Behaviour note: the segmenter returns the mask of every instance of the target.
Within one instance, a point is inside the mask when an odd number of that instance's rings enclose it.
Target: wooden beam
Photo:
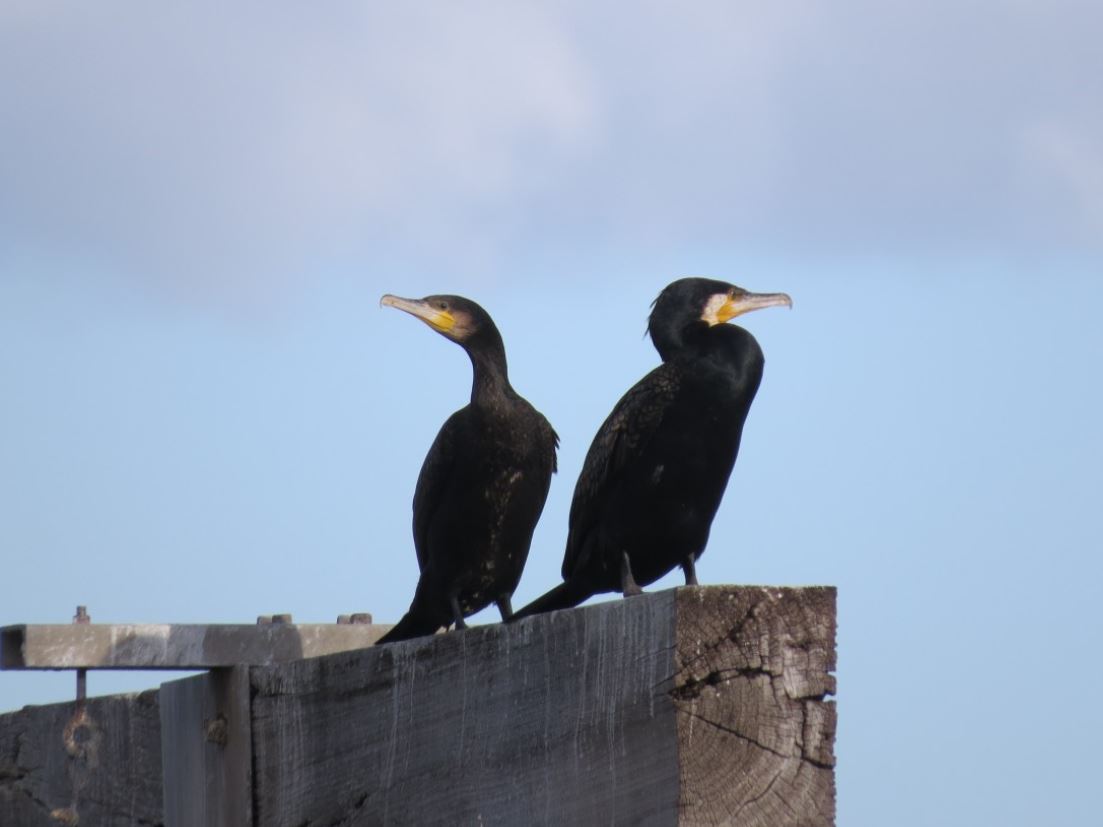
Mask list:
[[[206,669],[241,665],[269,665],[371,646],[391,626],[359,623],[325,624],[270,623],[253,625],[209,624],[99,624],[13,625],[0,628],[0,669],[104,669],[173,670]]]
[[[777,589],[736,589],[707,588],[679,590],[673,679],[667,693],[676,711],[678,755],[682,783],[679,795],[679,825],[739,825],[743,827],[775,827],[779,825],[833,825],[835,808],[834,753],[837,705],[827,698],[836,692],[835,592],[833,588]]]
[[[253,824],[252,814],[251,729],[248,666],[230,669],[216,669],[206,674],[162,684],[160,696],[165,827],[240,827]]]
[[[680,588],[533,618],[508,626],[497,625],[282,665],[251,669],[254,820],[265,827],[311,824],[377,823],[624,823],[827,827],[834,823],[834,742],[835,590],[717,587]]]
[[[288,663],[227,669],[164,684],[161,691],[25,709],[0,716],[0,825],[47,827],[76,824],[277,827],[308,824],[411,823],[598,823],[828,827],[834,823],[835,589],[786,589],[715,586],[671,590],[533,618],[508,626],[496,625]]]

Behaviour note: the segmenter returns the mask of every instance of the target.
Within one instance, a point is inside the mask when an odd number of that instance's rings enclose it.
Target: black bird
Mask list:
[[[378,642],[386,643],[434,633],[443,627],[465,628],[464,618],[495,602],[504,621],[512,615],[511,600],[526,561],[534,529],[542,511],[556,466],[557,437],[547,419],[509,385],[503,340],[489,314],[475,302],[459,296],[435,295],[417,301],[385,294],[380,303],[410,313],[465,349],[473,365],[473,379],[470,403],[447,418],[423,462],[413,498],[413,538],[421,575],[408,613]]]
[[[564,582],[516,613],[512,619],[577,605],[594,594],[616,590],[629,597],[678,566],[683,569],[687,585],[697,585],[695,563],[705,549],[712,523],[737,456],[744,423],[763,374],[764,358],[758,343],[746,329],[723,323],[750,310],[792,303],[787,294],[754,294],[728,283],[700,278],[683,278],[668,285],[654,302],[647,329],[663,362],[624,394],[594,437],[576,486],[569,515],[569,531],[562,570]]]

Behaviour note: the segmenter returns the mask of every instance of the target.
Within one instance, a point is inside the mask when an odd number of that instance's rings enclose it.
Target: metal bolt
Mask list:
[[[292,624],[292,615],[288,613],[280,614],[258,616],[257,621],[257,625],[282,624]]]
[[[223,715],[219,714],[213,720],[209,719],[204,719],[204,729],[205,739],[221,746],[225,746],[228,736],[228,724],[227,720]]]
[[[76,669],[76,699],[78,706],[82,706],[86,698],[87,690],[87,669]],[[73,624],[85,625],[89,624],[91,620],[85,605],[78,605],[76,608],[76,613],[73,617]]]

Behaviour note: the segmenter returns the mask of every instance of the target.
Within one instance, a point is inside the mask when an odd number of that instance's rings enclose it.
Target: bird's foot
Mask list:
[[[513,611],[511,607],[511,599],[509,595],[505,595],[496,600],[496,604],[501,616],[502,621],[505,622],[509,620],[513,615]]]
[[[467,628],[463,618],[463,614],[459,604],[458,595],[452,595],[449,599],[450,606],[452,610],[454,627],[457,631],[462,630]]]
[[[685,584],[688,586],[695,586],[699,585],[695,570],[695,565],[696,555],[690,553],[683,562],[682,567],[685,577]]]
[[[631,563],[627,552],[622,552],[620,577],[621,581],[621,592],[624,597],[629,597],[638,595],[644,592],[637,583],[631,569]]]

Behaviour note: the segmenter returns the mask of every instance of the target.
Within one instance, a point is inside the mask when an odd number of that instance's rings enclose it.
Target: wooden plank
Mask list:
[[[253,625],[239,624],[104,624],[14,625],[0,628],[0,666],[4,669],[165,669],[180,670],[230,667],[241,664],[268,665],[370,646],[392,627],[388,625],[350,623],[346,624],[305,624],[274,623]]]
[[[100,827],[153,827],[161,824],[161,748],[157,691],[89,699],[82,705],[71,703],[29,707],[0,716],[0,825],[24,827],[71,827],[89,825]]]
[[[833,752],[834,706],[826,697],[834,688],[834,590],[697,587],[666,591],[528,619],[512,626],[493,626],[252,671],[255,823],[264,827],[310,824],[677,824],[828,825],[834,820]]]
[[[232,669],[217,669],[207,674],[161,684],[162,755],[164,802],[164,821],[167,827],[239,827],[252,824],[251,743],[248,668],[239,667]]]
[[[672,674],[673,591],[535,618],[510,627],[495,625],[278,667],[252,670],[256,817],[258,825],[345,824],[418,824],[655,823],[665,811],[670,824],[677,804],[678,777],[675,719],[661,684]]]

